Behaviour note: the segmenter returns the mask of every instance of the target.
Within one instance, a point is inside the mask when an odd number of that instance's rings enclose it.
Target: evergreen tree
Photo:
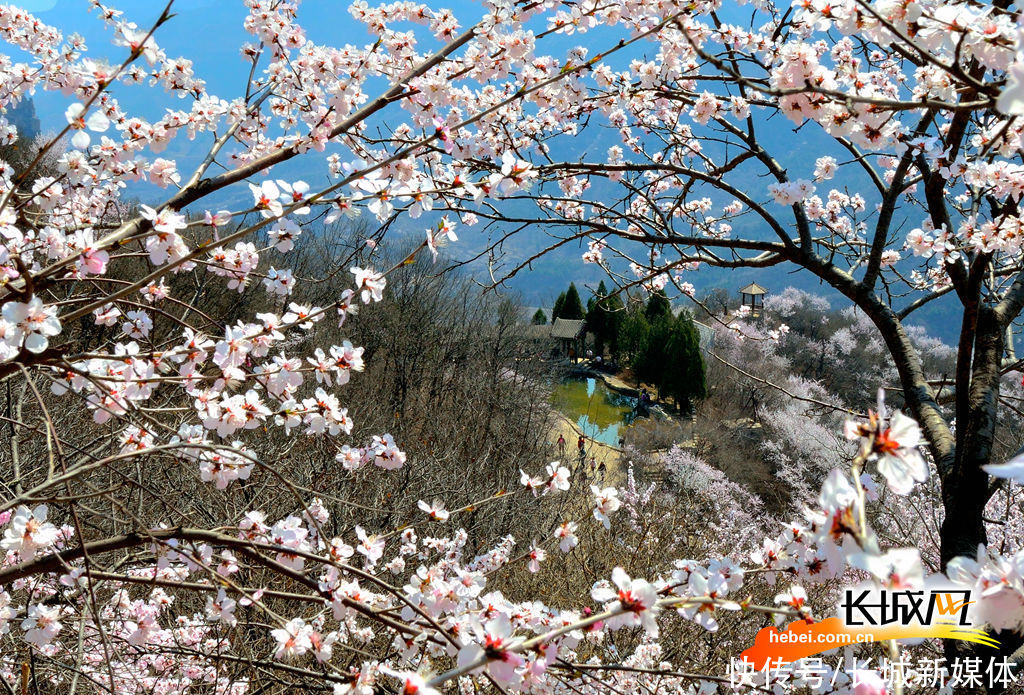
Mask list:
[[[666,385],[670,382],[674,366],[671,360],[669,349],[674,327],[673,317],[669,314],[657,316],[653,321],[649,321],[648,337],[642,353],[637,360],[637,374],[640,380],[656,385],[660,397],[665,391]],[[646,314],[645,310],[645,320],[648,320]]]
[[[691,402],[700,400],[707,396],[706,372],[706,366],[700,346],[700,333],[688,315],[685,320],[685,329],[688,334],[687,342],[688,352],[686,380],[688,384],[688,397]]]
[[[607,295],[607,290],[602,280],[597,290],[593,296],[588,299],[586,319],[588,331],[595,336],[595,351],[597,355],[603,355],[608,338],[606,319],[607,310],[603,304]]]
[[[566,299],[566,293],[562,292],[555,301],[552,311],[551,322],[554,323],[556,319],[562,316],[562,312]]]
[[[543,325],[547,323],[547,317],[543,310],[543,309],[538,308],[532,318],[532,324],[537,325]]]
[[[559,315],[560,318],[576,320],[585,319],[585,313],[581,299],[574,283],[570,283],[569,287],[565,294],[564,302]]]
[[[664,304],[656,299],[656,310],[650,311],[650,302],[644,310],[610,313],[605,317],[617,316],[616,349],[620,350],[634,371],[638,385],[642,382],[653,385],[657,388],[659,396],[672,396],[681,412],[691,413],[695,402],[706,396],[705,366],[699,343],[699,334],[688,312],[681,312],[678,318],[664,312]],[[654,314],[654,320],[649,319],[649,314]]]
[[[657,319],[670,316],[672,315],[671,305],[663,289],[651,294],[645,309],[645,313],[647,320],[653,324]]]
[[[664,380],[665,392],[674,398],[677,408],[686,413],[691,413],[695,402],[706,396],[705,364],[700,350],[699,333],[693,323],[691,316],[686,312],[681,312],[680,316],[673,321],[671,333],[666,350],[666,371]]]
[[[621,352],[620,339],[621,332],[626,316],[626,312],[624,304],[618,294],[614,294],[601,302],[605,335],[608,349],[613,358],[617,358]]]
[[[643,312],[638,310],[627,311],[622,319],[617,341],[617,347],[621,352],[627,362],[633,369],[639,382],[640,377],[639,372],[642,367],[642,360],[646,352],[650,331],[650,326]]]

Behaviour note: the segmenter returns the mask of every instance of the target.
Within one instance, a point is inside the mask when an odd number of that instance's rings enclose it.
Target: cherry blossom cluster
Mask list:
[[[1021,33],[1011,13],[966,2],[859,3],[852,0],[754,4],[750,23],[722,23],[717,2],[485,2],[475,15],[413,2],[351,3],[349,13],[374,39],[363,47],[321,45],[304,31],[297,2],[245,0],[240,63],[251,77],[233,99],[213,95],[189,58],[169,55],[159,41],[174,19],[168,9],[148,28],[95,0],[91,8],[115,37],[108,55],[12,6],[0,5],[0,37],[19,52],[1,61],[4,110],[43,90],[65,98],[57,133],[22,171],[0,162],[0,378],[24,375],[34,394],[43,382],[69,411],[83,403],[105,448],[68,473],[58,423],[47,415],[42,435],[53,445],[43,490],[22,490],[0,516],[0,640],[0,678],[15,688],[27,651],[111,691],[247,693],[250,685],[227,666],[245,635],[263,648],[259,667],[320,678],[340,694],[370,695],[381,683],[428,695],[453,682],[464,693],[488,680],[515,692],[637,691],[711,693],[716,683],[680,672],[657,640],[671,625],[717,631],[735,613],[810,620],[820,617],[805,588],[857,572],[882,586],[917,586],[928,575],[918,550],[884,546],[868,522],[868,504],[913,496],[932,482],[919,423],[884,404],[842,429],[856,448],[850,468],[829,468],[820,489],[795,489],[806,508],[798,520],[755,540],[745,520],[732,552],[701,559],[666,556],[645,578],[619,563],[569,607],[501,593],[503,572],[542,576],[548,562],[581,551],[587,537],[626,548],[615,532],[638,528],[653,491],[612,485],[575,489],[568,466],[523,464],[519,489],[498,499],[566,506],[541,537],[501,537],[477,549],[446,500],[420,501],[410,526],[333,528],[327,503],[290,488],[298,509],[269,519],[243,491],[283,473],[264,454],[261,436],[301,440],[349,475],[413,468],[390,433],[359,441],[342,390],[364,366],[363,349],[324,330],[386,297],[388,273],[371,254],[337,271],[337,294],[313,305],[300,298],[304,278],[287,260],[320,213],[329,225],[362,215],[386,228],[401,215],[418,221],[419,244],[406,261],[457,239],[458,225],[524,223],[519,212],[532,201],[540,224],[592,233],[583,256],[646,290],[697,291],[685,274],[707,265],[769,265],[796,258],[823,275],[841,266],[838,283],[864,277],[917,290],[946,293],[970,260],[992,258],[986,293],[1007,293],[1021,262],[1021,141],[1024,110]],[[145,527],[123,534],[79,523],[72,494],[58,485],[112,461],[166,454],[225,499],[235,521],[215,528]],[[1022,555],[987,548],[948,563],[949,578],[978,592],[978,614],[994,629],[1024,627]],[[832,150],[788,168],[766,152],[756,132],[774,115],[827,137]],[[204,295],[175,296],[183,278],[259,300],[266,309],[226,322],[203,312]],[[676,452],[668,460],[678,487],[740,497],[726,481]],[[117,95],[132,84],[164,93],[172,107],[153,120],[126,113]],[[270,175],[270,168],[300,156],[331,174],[323,188]],[[599,129],[612,137],[570,161],[558,161],[561,144]],[[204,154],[193,169],[162,155],[183,135]],[[124,194],[137,181],[165,190],[168,197],[135,207]],[[897,203],[916,211],[895,245],[885,218]],[[773,606],[752,604],[747,588],[785,583]],[[778,325],[749,337],[774,345],[787,340],[788,328]],[[0,142],[18,143],[17,128],[0,116]],[[124,564],[96,565],[92,559],[124,549]],[[134,503],[112,505],[111,519],[127,518]],[[821,395],[805,383],[792,386],[805,401]],[[222,190],[237,204],[212,205],[207,197]],[[992,474],[1019,480],[1018,463]],[[850,186],[851,169],[867,181],[863,192]],[[51,688],[70,689],[62,673]]]
[[[460,529],[443,538],[422,535],[414,527],[381,537],[357,527],[348,535],[330,538],[324,531],[331,517],[322,500],[313,499],[296,513],[272,522],[260,511],[247,512],[232,533],[179,529],[155,530],[151,565],[137,564],[103,590],[102,627],[91,621],[85,633],[89,645],[116,634],[127,647],[159,652],[170,644],[191,644],[197,654],[184,660],[167,657],[150,671],[118,651],[119,676],[178,692],[185,687],[177,681],[191,668],[202,683],[227,683],[225,673],[200,661],[205,650],[231,649],[223,631],[238,624],[242,607],[261,609],[276,625],[267,629],[272,658],[287,664],[330,663],[343,644],[368,643],[382,630],[394,630],[395,660],[368,663],[335,679],[335,692],[345,693],[381,678],[396,678],[438,689],[447,679],[479,674],[517,692],[572,682],[551,674],[585,647],[588,652],[605,648],[609,631],[637,629],[654,641],[669,613],[713,633],[723,614],[753,610],[745,593],[752,575],[772,585],[780,575],[815,585],[850,568],[865,571],[884,587],[920,586],[927,575],[916,549],[882,549],[872,530],[864,524],[863,509],[877,495],[866,472],[857,483],[841,470],[834,470],[824,483],[816,504],[775,538],[767,538],[747,559],[678,560],[651,581],[630,576],[620,567],[594,585],[590,596],[597,604],[582,611],[548,607],[536,601],[516,602],[488,588],[489,575],[513,560],[514,539],[506,539],[476,558],[465,555],[467,533]],[[17,600],[29,586],[21,579],[0,595],[4,631],[18,629],[26,642],[54,657],[75,646],[64,642],[75,607],[96,580],[80,559],[43,577],[48,588],[29,591],[26,605]],[[983,550],[977,559],[960,559],[950,565],[949,578],[979,591],[979,615],[999,630],[1024,625],[1024,592],[1018,559]],[[21,564],[74,546],[74,528],[55,526],[42,506],[4,514],[3,548],[8,553],[0,574],[19,571]],[[316,577],[308,611],[281,617],[269,609],[274,589],[246,589],[234,581],[251,571],[255,551],[270,565]],[[893,415],[886,421],[874,413],[867,421],[846,427],[863,445],[856,462],[913,450],[920,442],[916,426]],[[775,597],[780,608],[761,607],[781,618],[820,618],[801,583],[792,585]],[[174,618],[175,583],[192,582],[206,590],[204,615]],[[568,492],[565,468],[552,463],[545,478],[527,480],[526,488]],[[627,662],[673,670],[661,661],[657,644],[646,639]],[[602,515],[619,508],[615,488],[593,489]],[[576,523],[564,523],[555,534],[564,552],[574,552]],[[419,504],[433,522],[449,520],[442,502]],[[143,598],[132,598],[131,581],[158,582]],[[94,678],[104,678],[102,659],[88,659],[82,664]],[[901,475],[880,464],[879,471],[891,483],[902,484]],[[388,575],[407,578],[398,594],[389,588]],[[626,498],[634,505],[647,493],[627,492]],[[64,597],[65,607],[46,601],[53,593]],[[377,621],[383,613],[399,617],[401,623]],[[244,683],[232,682],[233,692],[247,692]],[[846,682],[836,681],[834,692],[845,692]],[[437,667],[447,662],[451,670],[438,674]]]

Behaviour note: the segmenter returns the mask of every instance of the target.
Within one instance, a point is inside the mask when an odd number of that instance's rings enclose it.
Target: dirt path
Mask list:
[[[557,458],[557,447],[556,442],[560,434],[566,439],[566,453],[562,462],[566,466],[578,476],[581,470],[586,470],[588,484],[595,482],[586,465],[582,468],[578,468],[577,443],[578,438],[582,433],[570,419],[560,413],[556,413],[557,418],[549,438]],[[597,468],[603,462],[607,468],[604,479],[604,485],[622,485],[627,477],[620,463],[620,450],[616,447],[611,446],[586,438],[586,463],[593,455]],[[600,484],[601,480],[599,475],[596,483]]]

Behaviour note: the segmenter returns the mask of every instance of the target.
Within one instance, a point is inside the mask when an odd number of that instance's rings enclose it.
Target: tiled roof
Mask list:
[[[579,337],[585,330],[585,320],[574,320],[557,318],[552,326],[550,335],[554,338],[575,339]]]

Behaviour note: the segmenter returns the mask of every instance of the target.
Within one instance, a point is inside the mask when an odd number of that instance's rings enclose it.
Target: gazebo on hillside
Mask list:
[[[741,296],[741,305],[748,307],[752,318],[758,318],[762,316],[763,312],[763,298],[767,290],[756,283],[755,281],[740,290]]]
[[[558,350],[561,355],[571,358],[579,357],[582,353],[585,339],[586,325],[585,320],[580,320],[557,318],[551,327],[550,336],[558,341]]]

